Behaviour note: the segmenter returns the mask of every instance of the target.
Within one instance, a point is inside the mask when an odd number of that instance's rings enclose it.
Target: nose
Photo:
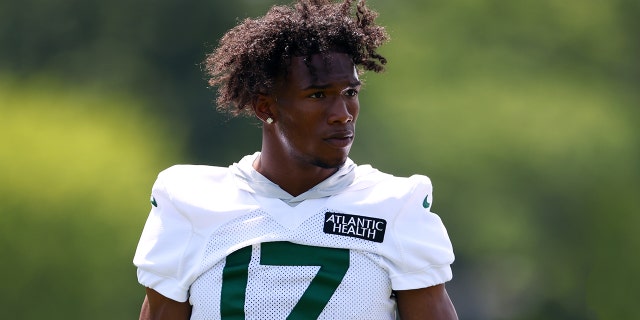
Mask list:
[[[328,120],[329,124],[343,124],[353,122],[357,116],[359,106],[358,102],[351,99],[347,99],[340,97],[335,99],[331,105],[329,112]]]

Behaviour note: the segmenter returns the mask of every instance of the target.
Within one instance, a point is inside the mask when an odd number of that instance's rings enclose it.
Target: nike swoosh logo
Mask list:
[[[427,195],[423,201],[422,205],[423,205],[424,208],[429,208],[430,206],[429,200],[428,199],[429,195],[427,193]]]

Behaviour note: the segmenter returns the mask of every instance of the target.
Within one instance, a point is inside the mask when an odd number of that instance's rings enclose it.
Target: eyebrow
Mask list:
[[[312,84],[308,86],[301,89],[303,90],[320,89],[325,89],[331,87],[331,84]],[[352,87],[362,86],[362,82],[359,80],[352,82],[347,86]]]

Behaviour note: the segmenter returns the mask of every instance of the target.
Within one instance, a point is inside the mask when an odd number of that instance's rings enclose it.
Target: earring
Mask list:
[[[272,124],[273,123],[273,119],[270,117],[269,116],[266,120],[266,121],[268,124]]]

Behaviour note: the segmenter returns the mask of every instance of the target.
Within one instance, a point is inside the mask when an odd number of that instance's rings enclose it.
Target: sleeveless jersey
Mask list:
[[[369,166],[356,166],[354,180],[348,187],[333,195],[303,201],[293,207],[279,199],[266,197],[241,186],[229,168],[205,166],[181,165],[172,167],[160,173],[152,191],[152,207],[134,257],[139,282],[176,301],[189,301],[193,306],[191,319],[394,319],[396,306],[392,291],[422,288],[447,282],[452,277],[450,265],[454,258],[451,244],[440,218],[429,210],[433,201],[431,183],[427,177],[418,175],[402,178],[379,172]]]

